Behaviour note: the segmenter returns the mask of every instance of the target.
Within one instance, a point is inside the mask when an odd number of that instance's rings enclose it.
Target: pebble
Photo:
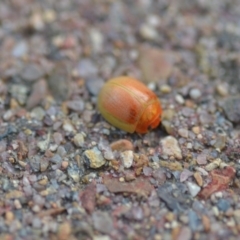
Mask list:
[[[154,82],[156,82],[160,81],[164,83],[166,82],[166,79],[168,79],[172,71],[173,67],[172,59],[172,55],[170,51],[168,53],[168,51],[153,47],[148,47],[144,46],[139,49],[139,57],[138,62],[141,69],[143,73],[145,83]]]
[[[82,99],[78,99],[78,100],[67,101],[66,104],[66,105],[68,108],[69,109],[78,113],[82,113],[82,112],[84,109],[85,104],[84,103]]]
[[[70,122],[66,120],[65,122],[64,120],[63,126],[62,126],[65,131],[68,132],[74,132],[75,130],[72,124],[70,123],[72,122]]]
[[[192,233],[190,228],[186,227],[182,227],[176,239],[177,240],[191,240],[192,238]]]
[[[79,76],[85,79],[90,78],[88,77],[96,76],[98,72],[98,69],[92,61],[92,60],[85,58],[86,59],[81,59],[78,65],[78,70]]]
[[[188,129],[180,128],[178,131],[178,133],[181,137],[186,138],[188,138]]]
[[[222,84],[218,84],[216,87],[216,90],[219,95],[223,97],[224,97],[228,96],[229,92],[228,85],[223,83],[220,83]]]
[[[225,100],[222,107],[227,117],[231,122],[235,123],[239,123],[240,121],[240,97],[236,96],[234,97],[230,97]]]
[[[93,236],[93,240],[111,240],[109,236],[105,235],[101,235],[103,236]]]
[[[226,199],[222,199],[222,198],[218,200],[217,205],[218,209],[221,211],[226,212],[231,206],[230,202],[228,202],[230,201]]]
[[[103,157],[101,151],[96,147],[92,148],[94,149],[87,150],[83,153],[84,161],[87,167],[94,168],[94,169],[102,167],[105,163],[106,161]]]
[[[200,98],[201,96],[202,95],[200,90],[195,88],[194,88],[190,90],[189,94],[191,98],[191,99],[195,100]]]
[[[28,46],[26,42],[27,41],[21,41],[17,43],[14,47],[12,51],[12,55],[15,57],[22,57],[27,54],[28,50]]]
[[[40,151],[45,152],[48,148],[50,141],[50,134],[48,134],[46,139],[42,141],[39,141],[37,144],[37,145],[40,150]]]
[[[79,133],[78,133],[74,136],[73,140],[74,144],[78,147],[83,147],[85,142],[85,138],[84,140],[85,136],[85,134]]]
[[[159,36],[158,32],[155,28],[148,24],[145,23],[141,25],[139,31],[140,34],[142,38],[144,38],[146,40],[156,40]]]
[[[31,82],[32,82],[42,77],[43,77],[44,73],[40,66],[36,64],[32,63],[25,65],[20,74],[21,78],[26,81]]]
[[[199,217],[198,216],[195,211],[191,210],[190,209],[188,213],[189,221],[189,226],[191,229],[191,230],[195,232],[199,230],[200,228],[201,230],[201,221]]]
[[[172,88],[168,85],[166,84],[164,84],[160,86],[160,90],[163,94],[167,94],[171,92],[172,90]]]
[[[22,84],[21,85],[19,84],[14,84],[10,87],[9,92],[10,92],[12,97],[16,99],[20,105],[24,105],[26,103],[27,97],[27,96],[29,89],[28,87]]]
[[[101,31],[100,31],[96,28],[90,28],[89,30],[89,34],[90,40],[92,44],[92,49],[94,53],[100,53],[102,51],[104,42],[104,36]]]
[[[52,70],[49,74],[48,81],[48,85],[49,89],[53,96],[56,100],[63,101],[67,100],[71,93],[71,91],[72,91],[70,82],[71,82],[70,70],[68,64],[61,62],[59,62]]]
[[[197,159],[196,160],[199,165],[203,165],[207,164],[207,154],[205,153],[200,153],[197,157]]]
[[[203,180],[201,174],[199,172],[195,172],[194,175],[193,175],[197,183],[200,187],[203,186]]]
[[[62,223],[59,226],[57,234],[57,239],[62,240],[70,239],[71,237],[72,227],[70,223],[66,221]]]
[[[162,150],[164,155],[171,156],[172,156],[180,160],[182,159],[182,153],[178,143],[177,139],[171,136],[170,136],[163,138],[160,142],[162,146]]]
[[[30,114],[33,119],[38,119],[36,120],[42,121],[45,115],[45,112],[43,108],[41,107],[36,107],[34,108],[33,108]]]
[[[126,168],[130,168],[132,166],[133,162],[134,154],[133,156],[133,151],[129,150],[126,151],[122,152],[121,151],[120,156],[121,160],[124,167]]]
[[[193,175],[193,173],[187,169],[184,169],[180,175],[180,182],[182,182],[186,181],[189,177]]]
[[[45,80],[43,79],[42,79],[38,81],[33,85],[31,93],[27,101],[27,109],[33,109],[31,108],[35,107],[40,104],[42,100],[46,98],[47,92],[47,84]]]
[[[109,234],[112,232],[114,226],[113,225],[113,221],[111,217],[108,213],[109,212],[96,211],[98,212],[94,212],[92,216],[93,222],[93,226],[96,230],[102,232],[100,233]]]
[[[176,93],[175,98],[176,102],[182,105],[186,102],[185,101],[183,97],[181,96],[183,95],[177,94]]]
[[[54,142],[58,145],[62,143],[63,139],[63,137],[61,133],[57,132],[56,131],[53,135]]]
[[[71,179],[76,183],[77,183],[81,180],[80,179],[79,169],[78,169],[75,167],[68,167],[67,170],[67,172],[70,178]]]
[[[97,96],[100,90],[104,84],[104,80],[101,78],[94,76],[92,77],[91,77],[87,79],[86,80],[86,87],[90,94],[94,96]]]
[[[201,188],[197,185],[196,184],[191,182],[187,182],[187,185],[190,193],[192,197],[198,196],[196,195],[200,192]]]
[[[121,139],[119,140],[118,140],[114,142],[111,143],[110,146],[113,152],[114,151],[120,151],[120,152],[128,150],[133,150],[134,148],[134,147],[131,141],[125,139]]]

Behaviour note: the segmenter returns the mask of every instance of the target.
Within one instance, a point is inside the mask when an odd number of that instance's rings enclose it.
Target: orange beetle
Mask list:
[[[161,119],[162,110],[161,105],[156,95],[141,82],[131,77],[122,76],[120,77],[114,78],[105,83],[105,84],[100,91],[98,98],[98,108],[101,113],[106,120],[114,126],[127,132],[133,133],[135,131],[138,133],[146,133],[150,129],[156,128],[159,124]]]

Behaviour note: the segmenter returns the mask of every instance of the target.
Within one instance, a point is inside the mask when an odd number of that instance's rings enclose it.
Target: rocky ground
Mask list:
[[[240,124],[240,0],[155,0],[116,1],[108,0],[0,0],[0,240],[33,240],[38,239],[67,240],[189,240],[193,239],[232,240],[240,238]],[[155,92],[161,101],[163,109],[162,123],[158,128],[144,135],[128,134],[113,127],[101,117],[96,107],[97,94],[106,80],[119,75],[129,75],[139,79]]]

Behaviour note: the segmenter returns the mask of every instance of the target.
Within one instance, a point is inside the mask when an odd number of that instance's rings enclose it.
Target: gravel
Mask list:
[[[46,239],[119,240],[124,239],[153,240],[227,239],[232,240],[239,239],[240,207],[239,200],[240,190],[240,142],[239,138],[240,108],[239,24],[240,2],[235,0],[201,1],[196,0],[162,1],[128,1],[58,0],[46,1],[13,0],[0,2],[0,235],[0,239]],[[127,74],[142,81],[159,97],[163,110],[162,121],[159,127],[143,135],[126,133],[113,127],[101,117],[97,108],[97,94],[107,79]]]

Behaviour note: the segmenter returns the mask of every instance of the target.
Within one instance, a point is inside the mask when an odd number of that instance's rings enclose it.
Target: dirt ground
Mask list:
[[[114,0],[0,0],[0,240],[33,240],[37,239],[68,240],[230,240],[240,239],[240,81],[240,0]],[[107,80],[122,75],[131,76],[143,82],[159,97],[163,110],[160,126],[145,134],[127,133],[112,126],[102,118],[97,108],[98,92]]]

